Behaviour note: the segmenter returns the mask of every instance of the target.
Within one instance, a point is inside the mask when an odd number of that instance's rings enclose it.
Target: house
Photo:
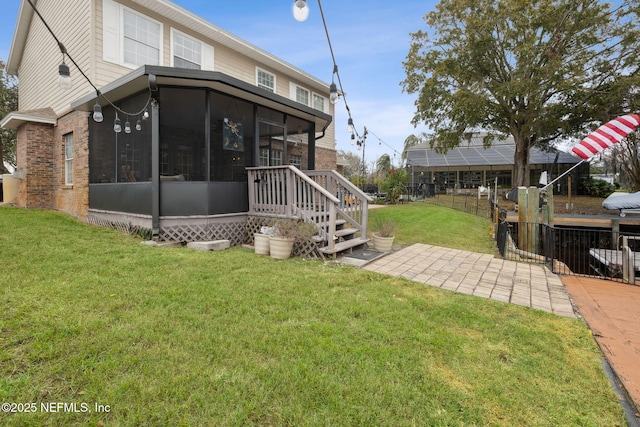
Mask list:
[[[296,217],[317,222],[325,243],[335,251],[337,227],[348,222],[366,235],[366,198],[358,194],[359,208],[339,206],[337,193],[358,191],[333,170],[337,167],[330,85],[166,0],[33,0],[35,7],[64,47],[59,45],[27,1],[22,0],[6,70],[19,78],[19,111],[8,114],[0,126],[17,129],[17,206],[59,210],[96,224],[144,231],[157,240],[188,241],[226,238],[239,245],[248,239],[247,225],[255,217]],[[57,83],[61,61],[68,65],[73,79],[72,89],[63,90]]]
[[[495,184],[505,192],[513,187],[513,173],[515,142],[511,136],[503,140],[495,141],[489,148],[483,145],[484,132],[472,135],[457,147],[450,149],[445,153],[436,151],[427,144],[412,147],[407,150],[407,162],[410,168],[409,173],[413,175],[413,185],[430,184],[436,193],[455,192],[461,193],[468,192],[474,193],[479,186],[494,186]],[[557,177],[576,164],[580,162],[579,158],[558,150],[543,151],[534,146],[529,153],[530,183],[538,184],[542,172],[547,171],[548,176]],[[567,194],[567,177],[558,181],[555,191],[562,194]],[[588,176],[589,172],[588,163],[576,168],[575,176]]]

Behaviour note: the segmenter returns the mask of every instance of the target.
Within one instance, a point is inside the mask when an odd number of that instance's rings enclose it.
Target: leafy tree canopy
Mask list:
[[[5,64],[0,58],[0,120],[9,113],[18,109],[18,95],[17,84],[14,78],[7,74],[5,68]],[[7,173],[4,164],[4,160],[15,167],[16,165],[16,130],[0,129],[0,173]]]
[[[580,135],[596,121],[608,119],[612,115],[626,112],[625,96],[638,87],[637,69],[639,63],[637,5],[625,4],[615,7],[608,3],[592,0],[443,0],[424,18],[430,30],[412,33],[412,43],[404,65],[406,79],[401,83],[405,92],[418,94],[413,124],[426,123],[434,132],[431,145],[443,151],[459,145],[466,133],[483,130],[489,133],[484,143],[489,146],[495,138],[513,135],[516,143],[514,185],[529,185],[528,161],[529,149],[534,146],[545,148],[559,136]]]

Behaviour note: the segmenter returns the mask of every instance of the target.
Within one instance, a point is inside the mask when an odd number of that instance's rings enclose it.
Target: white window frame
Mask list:
[[[193,63],[197,63],[189,59],[182,57],[176,54],[176,34],[200,46],[200,62],[198,64],[201,70],[213,71],[214,67],[214,50],[213,46],[207,44],[200,40],[189,35],[174,28],[171,28],[170,33],[170,43],[171,47],[170,51],[171,61],[171,66],[176,67],[175,62],[176,56],[180,57],[184,60]]]
[[[69,186],[73,185],[73,176],[74,156],[73,151],[74,153],[73,133],[69,133],[64,135],[64,145],[65,163],[64,167],[65,171],[65,185]]]
[[[312,92],[311,97],[312,108],[327,113],[329,112],[329,101],[327,97],[318,93],[314,92]],[[317,98],[318,101],[322,100],[322,108],[316,108],[315,102]]]
[[[159,26],[158,45],[158,65],[163,67],[164,53],[164,27],[163,23],[112,0],[103,0],[103,60],[133,69],[138,68],[143,64],[134,64],[126,62],[124,48],[125,43],[124,28],[124,17],[125,11]]]
[[[308,89],[295,83],[291,82],[290,85],[290,99],[307,106],[311,103],[311,91]],[[298,90],[306,92],[307,96],[307,102],[303,102],[299,101],[298,94]]]
[[[176,67],[175,61],[177,57],[185,61],[198,66],[199,68],[194,69],[203,69],[204,56],[203,51],[203,42],[197,39],[175,29],[171,28],[170,34],[171,44],[171,66]],[[177,41],[180,37],[184,40],[193,44],[193,49],[189,49],[194,55],[198,55],[198,58],[188,58],[184,55],[177,55]],[[182,46],[183,49],[187,47]]]
[[[274,93],[276,93],[276,76],[275,74],[268,71],[259,67],[256,67],[256,86]],[[269,87],[260,83],[260,73],[263,73],[272,77],[273,81],[273,87]]]
[[[121,36],[120,40],[121,44],[121,56],[123,64],[129,67],[137,68],[146,64],[135,64],[126,62],[125,57],[125,51],[124,46],[125,42],[124,21],[124,17],[125,13],[130,13],[137,16],[140,19],[142,19],[154,24],[158,25],[158,63],[157,65],[162,65],[163,55],[163,24],[141,13],[127,7],[123,6],[121,8]],[[146,44],[138,40],[134,40],[139,43]],[[155,45],[150,47],[155,49]],[[149,65],[155,65],[154,63]]]
[[[283,150],[271,149],[270,152],[270,165],[273,166],[282,166],[283,164]]]
[[[302,165],[302,156],[300,155],[292,155],[294,154],[290,155],[290,162],[289,160],[290,165],[297,167],[299,169],[301,169]]]

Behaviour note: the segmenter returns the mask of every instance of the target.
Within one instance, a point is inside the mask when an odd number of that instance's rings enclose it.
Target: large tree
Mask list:
[[[467,132],[488,131],[485,146],[497,138],[513,135],[516,145],[514,160],[514,185],[529,185],[529,148],[536,146],[546,149],[552,141],[561,136],[578,135],[587,127],[604,118],[603,110],[624,112],[624,105],[616,105],[609,91],[618,78],[631,76],[638,68],[638,26],[635,12],[626,3],[614,10],[609,3],[592,0],[442,0],[433,11],[424,17],[429,30],[412,33],[412,44],[404,64],[406,79],[401,83],[406,93],[418,93],[413,124],[426,123],[433,131],[432,145],[443,152],[458,145]]]
[[[7,74],[5,68],[5,64],[0,59],[0,120],[12,111],[18,110],[18,100],[17,85],[14,79]],[[4,163],[5,161],[16,167],[16,158],[15,154],[16,146],[16,130],[0,129],[0,173],[7,173]]]

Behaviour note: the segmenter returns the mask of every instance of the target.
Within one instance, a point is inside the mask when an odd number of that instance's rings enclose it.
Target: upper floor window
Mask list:
[[[290,97],[297,102],[301,103],[308,106],[310,105],[310,91],[296,84],[292,83],[290,85]]]
[[[161,24],[128,9],[123,9],[124,63],[139,66],[147,64],[152,65],[159,65],[160,61],[161,31]]]
[[[256,70],[256,83],[258,87],[265,89],[271,92],[275,93],[275,82],[276,78],[275,75],[262,69],[258,68]]]
[[[313,101],[312,107],[317,110],[324,112],[328,112],[327,103],[327,98],[318,94],[314,93],[312,97]]]
[[[163,44],[162,40],[163,24],[149,17],[112,0],[103,0],[103,60],[125,66],[135,68],[146,64],[151,65],[162,65],[162,56]]]
[[[193,69],[203,69],[203,43],[198,40],[191,37],[172,28],[171,37],[172,35],[172,52],[173,66],[175,67]]]
[[[74,161],[73,148],[73,134],[72,133],[64,135],[65,164],[65,185],[73,185],[73,165]]]

